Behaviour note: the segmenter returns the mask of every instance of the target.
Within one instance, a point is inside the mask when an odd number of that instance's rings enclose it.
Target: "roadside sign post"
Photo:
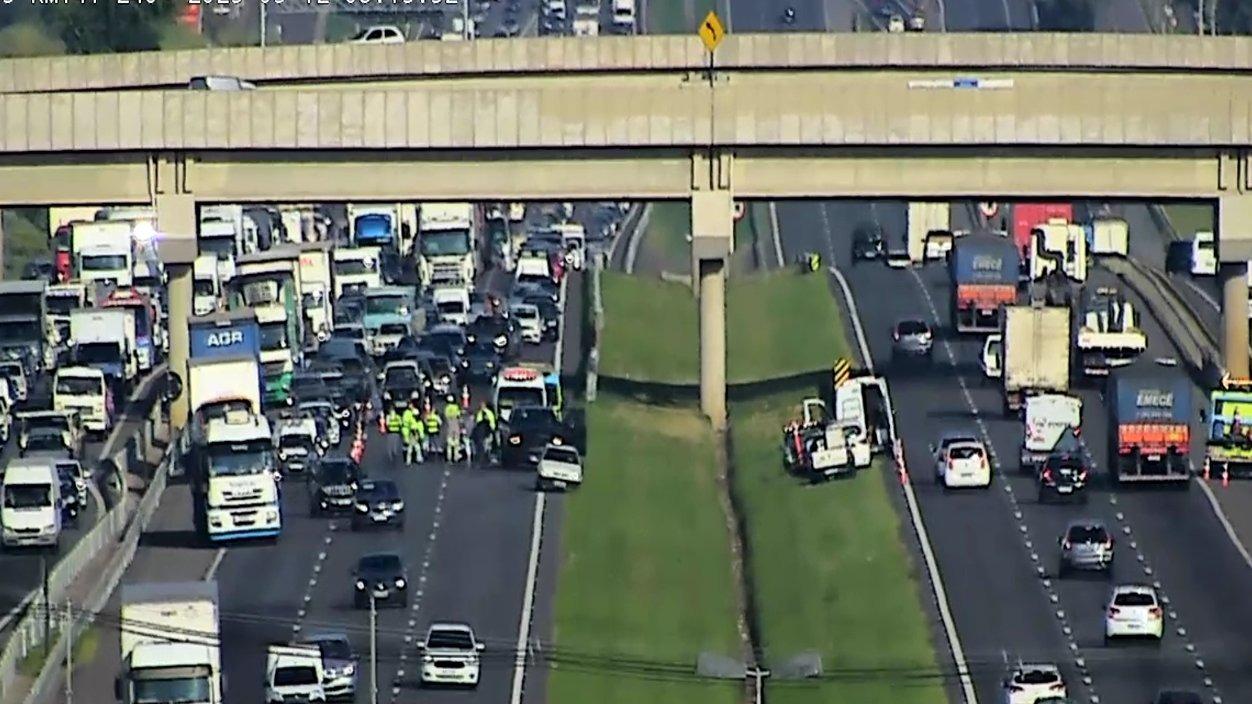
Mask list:
[[[710,11],[704,19],[698,31],[698,35],[707,49],[708,57],[708,79],[711,87],[714,81],[715,62],[714,58],[716,49],[725,38],[726,34],[725,28],[715,11]]]

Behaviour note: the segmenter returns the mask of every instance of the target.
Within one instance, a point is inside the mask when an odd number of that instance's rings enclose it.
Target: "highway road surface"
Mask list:
[[[351,532],[346,518],[310,518],[307,491],[299,479],[290,479],[284,487],[284,531],[277,543],[244,544],[223,549],[201,547],[190,531],[190,495],[185,484],[169,487],[123,582],[216,579],[220,585],[224,666],[231,701],[261,701],[266,645],[320,632],[346,632],[363,658],[368,652],[368,611],[353,610],[351,572],[358,557],[369,552],[393,550],[401,554],[410,575],[411,601],[409,609],[381,609],[378,618],[379,702],[443,701],[509,702],[536,504],[532,474],[522,471],[428,463],[415,468],[389,467],[382,438],[371,424],[363,467],[369,476],[396,479],[405,498],[407,518],[403,531]],[[488,645],[481,684],[475,692],[417,692],[418,660],[413,646],[432,620],[467,620]],[[119,667],[116,591],[99,622],[100,645],[93,660],[75,667],[75,691],[107,691]],[[533,640],[551,632],[545,620],[551,611],[556,541],[545,538],[543,563],[536,588]],[[567,371],[577,367],[580,345],[577,329],[581,319],[581,274],[571,275],[565,317],[570,333],[563,338]],[[542,678],[534,667],[526,678],[527,701],[542,701]],[[562,498],[548,497],[544,531],[554,531]],[[528,349],[526,359],[552,361],[555,346],[548,344]],[[369,670],[364,659],[358,701],[368,701]],[[490,287],[500,289],[508,277],[499,271],[487,276]]]

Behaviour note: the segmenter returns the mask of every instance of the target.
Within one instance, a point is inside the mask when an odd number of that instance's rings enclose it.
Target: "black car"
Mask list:
[[[866,223],[854,228],[851,245],[851,257],[854,263],[863,260],[877,260],[883,257],[885,250],[884,238],[882,229],[879,225],[872,223]]]
[[[359,559],[352,576],[353,580],[354,606],[359,609],[369,608],[371,599],[376,606],[389,605],[405,608],[409,603],[407,574],[400,556],[394,553],[377,553],[363,556]]]
[[[330,400],[332,396],[331,391],[320,374],[301,371],[293,375],[291,384],[290,397],[292,405],[305,401]]]
[[[341,365],[337,362],[315,361],[310,367],[310,371],[314,372],[321,378],[329,393],[329,399],[334,406],[344,428],[346,428],[358,397],[356,383],[346,376]]]
[[[489,316],[484,315],[479,317],[466,328],[466,338],[471,345],[476,343],[480,340],[488,341],[500,355],[507,357],[516,354],[517,350],[520,345],[520,336],[516,326],[509,318],[503,315]]]
[[[310,514],[314,516],[329,512],[347,512],[353,510],[354,500],[354,493],[358,485],[360,472],[359,467],[351,458],[345,455],[335,455],[323,459],[315,470],[309,476]]]
[[[405,504],[396,484],[389,480],[364,480],[359,483],[354,496],[352,527],[354,531],[375,526],[385,526],[402,530],[405,522]]]
[[[1087,499],[1085,491],[1089,474],[1084,458],[1080,453],[1055,453],[1046,459],[1040,468],[1038,478],[1038,499],[1041,504],[1051,500],[1066,500],[1075,499],[1085,503]]]
[[[563,424],[550,407],[542,406],[520,406],[513,409],[503,434],[504,440],[501,452],[501,461],[504,466],[529,466],[537,464],[544,449],[550,442],[554,444],[572,444],[573,438],[569,428]]]
[[[485,340],[470,344],[462,361],[464,374],[471,380],[488,380],[493,379],[502,365],[502,361],[500,355],[491,341]]]
[[[426,388],[426,377],[419,364],[394,363],[385,369],[381,384],[383,402],[388,408],[392,404],[406,403],[416,396],[420,396]]]
[[[542,336],[545,341],[555,341],[559,336],[561,317],[561,312],[558,306],[547,295],[530,295],[522,299],[524,303],[535,305],[538,309],[543,328]]]
[[[44,258],[40,258],[29,261],[25,266],[22,275],[22,279],[27,280],[52,280],[55,270],[54,264],[50,259]]]
[[[58,472],[59,476],[61,508],[63,520],[73,526],[78,525],[81,514],[85,509],[77,490],[73,476],[66,472]]]
[[[316,469],[320,456],[318,449],[313,440],[306,435],[293,433],[289,433],[280,436],[278,443],[278,457],[280,470],[284,476],[296,474],[312,473]]]
[[[458,367],[459,361],[454,362],[454,358],[444,353],[427,350],[423,350],[420,362],[424,367],[430,381],[429,388],[437,394],[446,394],[460,387],[460,374],[462,370]]]
[[[456,360],[464,354],[467,343],[465,332],[460,326],[449,324],[439,324],[428,329],[422,337],[420,341],[422,348],[445,355]]]
[[[547,298],[551,303],[555,304],[559,302],[559,285],[550,278],[545,278],[528,281],[520,281],[515,284],[510,294],[510,300],[522,300],[534,296],[542,296]]]

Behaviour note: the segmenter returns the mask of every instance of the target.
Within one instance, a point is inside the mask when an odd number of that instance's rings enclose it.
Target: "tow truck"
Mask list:
[[[1208,426],[1206,434],[1206,458],[1214,472],[1228,472],[1230,477],[1249,476],[1252,472],[1252,411],[1252,379],[1222,378],[1220,386],[1210,392],[1207,418]]]
[[[871,447],[861,428],[855,424],[845,424],[831,416],[824,401],[816,398],[803,399],[801,419],[787,424],[783,430],[783,455],[785,464],[789,473],[816,481],[853,473],[856,469],[869,466],[872,454]]]
[[[1138,315],[1133,305],[1115,287],[1099,287],[1088,300],[1083,311],[1081,326],[1077,334],[1077,346],[1084,374],[1089,377],[1107,376],[1110,369],[1131,365],[1147,348],[1146,335],[1138,325]]]

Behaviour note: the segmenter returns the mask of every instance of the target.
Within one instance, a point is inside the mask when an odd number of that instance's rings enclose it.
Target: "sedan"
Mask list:
[[[368,608],[372,601],[374,605],[391,604],[402,608],[407,607],[409,602],[407,575],[400,556],[394,553],[376,553],[361,557],[353,574],[354,606],[359,609]]]
[[[1106,643],[1116,638],[1137,637],[1147,637],[1160,641],[1163,636],[1164,614],[1156,591],[1152,586],[1137,584],[1117,585],[1112,591],[1105,619],[1105,639]]]
[[[354,496],[354,510],[351,527],[355,531],[374,526],[387,526],[402,530],[405,522],[405,504],[396,484],[390,480],[367,480],[359,484]]]
[[[1004,701],[1008,704],[1037,704],[1050,698],[1065,698],[1067,693],[1063,678],[1058,667],[1054,664],[1021,664],[1016,667],[1004,681]]]
[[[314,646],[319,649],[322,659],[324,693],[328,700],[341,700],[354,701],[358,679],[357,667],[359,658],[353,650],[348,636],[343,633],[319,633],[303,639],[300,644]]]
[[[501,455],[502,465],[506,467],[517,466],[532,466],[537,465],[545,448],[550,445],[569,445],[571,440],[569,431],[561,422],[550,407],[542,406],[520,406],[511,410],[504,435],[505,439]]]
[[[466,349],[466,354],[462,360],[463,372],[469,380],[490,380],[494,378],[501,367],[500,355],[490,341],[484,340],[472,344]]]
[[[895,325],[892,335],[893,342],[892,349],[892,358],[906,358],[931,360],[933,350],[933,333],[928,323],[924,321],[915,319],[901,320]]]
[[[417,646],[422,658],[420,681],[423,685],[457,685],[477,687],[480,677],[480,661],[485,645],[477,640],[473,630],[467,623],[432,623],[423,642]]]
[[[537,468],[536,487],[541,491],[549,488],[558,489],[565,489],[582,484],[583,475],[583,461],[577,449],[566,445],[550,444],[545,447]]]

